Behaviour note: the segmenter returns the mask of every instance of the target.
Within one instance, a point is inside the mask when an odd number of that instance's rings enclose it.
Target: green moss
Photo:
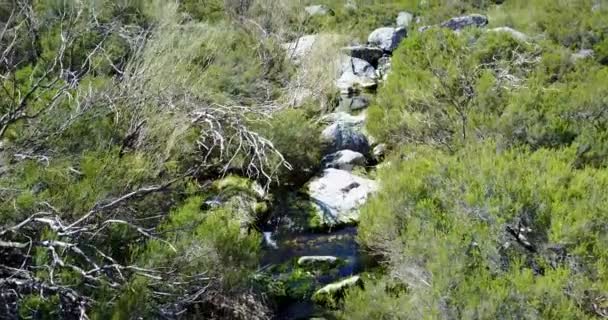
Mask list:
[[[256,275],[255,280],[262,290],[268,293],[275,301],[287,303],[290,301],[306,301],[310,299],[315,290],[316,282],[314,275],[304,269],[298,268],[294,268],[292,262],[288,262],[282,266],[276,266],[271,269],[271,272],[280,274],[277,276],[272,276],[268,273]]]
[[[45,320],[57,319],[60,315],[59,310],[57,310],[56,306],[59,302],[60,296],[54,295],[47,299],[43,298],[35,294],[25,296],[19,306],[19,317],[23,319],[32,318],[40,319]]]

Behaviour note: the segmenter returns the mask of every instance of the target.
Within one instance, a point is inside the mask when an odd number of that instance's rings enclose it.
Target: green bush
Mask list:
[[[363,244],[386,255],[390,272],[411,289],[409,301],[423,301],[411,310],[404,308],[410,317],[417,312],[439,318],[449,316],[460,318],[495,318],[513,312],[518,319],[536,315],[542,318],[566,317],[579,318],[585,314],[589,302],[581,291],[602,292],[608,288],[605,260],[608,256],[601,248],[606,244],[606,230],[600,226],[608,213],[603,207],[608,199],[602,190],[608,181],[608,174],[600,169],[571,170],[571,161],[577,152],[572,148],[555,151],[543,149],[533,152],[520,148],[498,151],[495,144],[487,143],[480,146],[469,146],[451,156],[428,147],[406,148],[392,160],[393,164],[379,172],[383,190],[363,207],[359,231],[359,237]],[[518,239],[508,230],[524,228],[525,240]]]
[[[291,165],[291,168],[280,167],[279,178],[279,183],[298,185],[307,181],[315,172],[320,162],[321,152],[324,148],[320,138],[320,128],[306,111],[302,109],[287,109],[274,115],[269,124],[260,129],[263,135],[269,139],[282,154],[287,162]]]
[[[393,145],[409,142],[423,142],[453,149],[470,139],[478,138],[492,128],[494,119],[501,113],[508,99],[510,89],[516,89],[533,67],[532,61],[515,65],[513,60],[523,57],[533,61],[538,49],[526,43],[521,43],[506,33],[490,33],[482,34],[472,31],[466,35],[459,36],[448,30],[432,29],[422,33],[416,34],[405,40],[394,54],[393,69],[386,84],[380,89],[376,102],[370,109],[367,127],[372,135]]]

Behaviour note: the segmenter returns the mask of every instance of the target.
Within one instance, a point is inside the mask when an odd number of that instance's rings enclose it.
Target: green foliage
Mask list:
[[[192,231],[170,231],[166,237],[177,247],[182,249],[177,252],[189,252],[185,256],[175,257],[173,252],[167,247],[161,243],[151,243],[148,251],[151,256],[157,256],[164,251],[166,255],[165,262],[192,273],[204,270],[221,273],[224,277],[223,281],[231,286],[237,284],[243,276],[248,276],[244,272],[249,268],[256,267],[261,237],[256,234],[243,234],[237,213],[228,211],[222,208],[207,212],[201,212],[202,197],[193,197],[186,200],[185,204],[173,212],[163,229],[170,230],[178,230],[183,229]]]
[[[191,15],[194,19],[202,20],[217,21],[225,16],[224,5],[224,0],[188,0],[180,2],[180,10]]]
[[[536,316],[543,318],[581,318],[587,311],[585,298],[578,294],[586,290],[607,290],[608,280],[604,276],[606,255],[600,248],[606,245],[606,231],[599,226],[607,213],[602,208],[608,199],[603,193],[608,176],[604,170],[597,169],[571,170],[571,160],[576,152],[572,148],[554,151],[544,149],[533,152],[518,148],[500,151],[491,142],[480,146],[471,145],[451,156],[428,147],[406,148],[399,157],[392,159],[393,165],[381,170],[382,191],[363,208],[359,236],[363,244],[386,254],[392,273],[411,288],[408,301],[415,300],[425,303],[394,311],[411,317],[417,312],[439,318],[450,315],[459,318],[495,318],[503,314],[516,314],[515,319]],[[523,225],[532,230],[524,234],[535,249],[528,249],[506,229]],[[566,251],[556,259],[551,253],[558,247]]]
[[[290,270],[284,270],[278,275],[272,275],[269,273],[264,273],[258,274],[254,277],[254,281],[258,287],[270,297],[274,303],[281,304],[287,304],[296,301],[308,301],[314,293],[316,282],[314,275],[306,270],[297,267]],[[281,266],[284,268],[289,268],[292,266]],[[275,273],[278,270],[270,270]]]
[[[257,265],[261,239],[259,235],[244,233],[237,213],[221,208],[205,211],[201,209],[203,198],[199,196],[192,196],[170,213],[168,219],[160,228],[164,233],[163,240],[153,240],[147,243],[146,248],[139,253],[137,259],[140,265],[172,270],[175,275],[175,281],[187,281],[203,272],[213,288],[227,300],[246,290],[250,283],[249,281]],[[120,300],[113,309],[114,318],[121,319],[150,314],[154,309],[154,304],[162,301],[151,302],[145,294],[151,290],[144,278],[136,278],[130,286],[125,289]],[[168,283],[155,290],[178,293],[180,289]],[[192,286],[204,285],[200,283],[192,283]],[[213,310],[206,310],[212,314]]]
[[[61,212],[65,212],[66,218],[72,215],[78,215],[91,209],[96,203],[113,195],[117,195],[134,186],[140,185],[148,180],[156,177],[152,164],[144,154],[131,154],[120,157],[117,150],[105,150],[101,152],[87,152],[72,162],[67,159],[59,159],[48,163],[31,160],[25,161],[13,167],[12,175],[0,180],[1,184],[19,191],[15,199],[16,203],[4,202],[0,207],[0,215],[4,216],[4,221],[15,221],[35,212],[41,202],[50,201]],[[22,215],[15,215],[15,209]]]
[[[427,1],[409,0],[357,0],[351,1],[356,9],[346,6],[344,1],[321,0],[323,1],[306,1],[310,5],[324,4],[332,10],[333,14],[309,17],[304,26],[306,33],[331,32],[347,33],[365,41],[369,32],[379,27],[394,26],[399,11],[408,11],[421,19],[418,25],[427,25],[440,23],[452,17],[473,12],[479,12],[493,4],[493,0],[474,0],[454,1],[432,0]],[[417,26],[411,26],[409,31],[416,30]]]
[[[380,89],[376,104],[369,111],[368,128],[371,134],[394,145],[411,142],[430,144],[453,151],[468,142],[493,137],[506,145],[527,144],[534,148],[567,146],[575,143],[582,148],[580,164],[604,165],[604,142],[603,133],[606,119],[602,111],[606,103],[606,88],[600,84],[606,82],[606,70],[593,61],[573,61],[570,52],[549,42],[537,44],[523,43],[502,32],[479,34],[472,31],[467,35],[475,40],[441,30],[430,30],[407,39],[395,53],[394,68],[386,85]]]
[[[467,36],[459,36],[448,30],[433,29],[407,38],[394,55],[393,69],[385,86],[381,88],[375,104],[369,111],[368,128],[371,134],[380,139],[396,145],[405,142],[424,142],[450,148],[461,144],[471,138],[471,131],[486,131],[484,127],[492,127],[491,117],[501,113],[508,96],[508,88],[516,86],[518,81],[530,71],[531,66],[529,62],[514,63],[517,58],[532,60],[536,54],[536,48],[531,45],[519,42],[508,34],[499,32],[482,34],[473,31]],[[510,79],[502,77],[505,72],[511,75]],[[468,36],[474,38],[470,42]]]
[[[291,169],[281,167],[279,174],[279,182],[290,184],[294,183],[297,185],[306,182],[310,176],[314,174],[320,162],[321,152],[323,147],[320,137],[320,128],[306,111],[301,109],[286,109],[286,110],[276,113],[268,124],[260,128],[260,132],[271,141],[284,157],[287,162],[291,165]]]
[[[593,9],[598,2],[591,0],[579,0],[573,1],[561,0],[557,1],[545,0],[528,1],[522,0],[507,1],[501,6],[497,6],[489,10],[490,24],[496,26],[506,25],[530,34],[539,34],[543,33],[551,40],[564,46],[572,48],[590,48],[604,37],[605,29],[608,25],[608,21],[605,17],[607,9],[600,4],[598,8]]]
[[[155,318],[160,305],[173,305],[178,297],[209,283],[208,292],[185,316],[206,318],[231,317],[242,301],[258,305],[256,291],[266,292],[276,302],[310,299],[315,289],[315,272],[332,273],[336,270],[307,270],[290,264],[279,278],[256,279],[261,239],[253,228],[274,199],[272,211],[286,215],[302,229],[319,231],[320,223],[311,202],[280,188],[275,198],[262,195],[251,180],[230,176],[201,191],[203,179],[217,180],[217,172],[203,172],[200,158],[195,157],[200,129],[191,127],[192,113],[218,106],[245,113],[281,101],[294,77],[327,96],[334,79],[326,74],[324,59],[349,39],[365,40],[372,28],[394,25],[397,12],[407,10],[417,16],[407,38],[393,56],[391,73],[368,112],[368,132],[397,153],[387,158],[391,164],[377,171],[383,188],[363,209],[358,238],[373,254],[385,260],[386,273],[366,280],[366,288],[346,291],[343,319],[496,318],[587,319],[596,316],[608,289],[607,218],[607,159],[608,51],[606,7],[594,0],[462,0],[354,0],[356,10],[345,6],[345,1],[227,0],[148,1],[144,0],[36,0],[19,34],[9,60],[19,61],[1,81],[0,118],[21,103],[20,99],[40,81],[41,86],[25,103],[23,118],[7,126],[0,148],[0,220],[9,227],[39,211],[52,211],[62,223],[73,221],[93,208],[141,187],[160,184],[183,175],[193,176],[158,193],[138,196],[98,215],[137,222],[143,229],[121,224],[104,225],[102,231],[84,239],[68,237],[38,221],[27,228],[27,237],[9,233],[4,241],[50,240],[81,242],[95,261],[106,261],[90,247],[105,252],[118,263],[172,271],[173,278],[161,283],[135,275],[126,277],[122,287],[112,289],[105,281],[93,284],[68,267],[46,268],[53,258],[43,245],[32,249],[25,268],[41,280],[69,287],[94,299],[92,319]],[[266,158],[282,186],[301,186],[318,168],[322,146],[316,118],[319,107],[280,110],[269,121],[243,116],[252,130],[271,141],[293,168],[278,167],[279,158]],[[328,37],[327,48],[306,66],[309,78],[295,73],[280,44],[306,33],[338,33],[344,37]],[[507,33],[467,29],[458,34],[435,28],[417,33],[418,26],[436,24],[454,16],[472,13],[488,14],[491,27],[510,26],[529,35],[527,41],[517,40]],[[59,295],[25,293],[17,304],[20,318],[71,318]],[[333,9],[329,15],[308,17],[303,6],[322,3]],[[57,64],[44,75],[62,49],[62,39],[73,39],[60,62],[65,69],[60,75]],[[89,270],[90,264],[64,250],[58,253],[66,262]],[[581,49],[595,49],[593,58],[575,60],[571,54]],[[4,21],[15,4],[0,0],[0,20]],[[12,260],[13,250],[1,249],[1,260]],[[191,277],[202,274],[210,279],[192,285]],[[74,81],[68,73],[86,72],[86,77]],[[218,199],[219,206],[203,204],[210,199]],[[236,168],[244,162],[244,155],[232,163]],[[184,96],[190,105],[174,105]],[[524,231],[525,240],[517,237],[515,229]],[[337,308],[335,298],[323,302]],[[80,11],[77,20],[64,21]],[[144,238],[141,229],[155,236]],[[14,266],[24,268],[20,259]]]
[[[394,285],[390,279],[383,278],[379,279],[370,279],[365,279],[365,291],[357,288],[346,291],[344,299],[344,308],[338,318],[343,319],[361,320],[372,319],[411,319],[416,318],[415,312],[411,312],[407,307],[410,303],[405,290],[398,285]],[[369,301],[374,301],[374,307],[370,307]]]
[[[41,297],[35,294],[33,294],[23,298],[25,299],[19,308],[19,317],[23,319],[34,319],[47,320],[56,319],[58,316],[55,306],[59,301],[59,296],[55,295],[48,300]]]

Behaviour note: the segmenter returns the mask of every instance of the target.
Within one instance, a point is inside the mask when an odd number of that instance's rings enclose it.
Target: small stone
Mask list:
[[[451,29],[455,31],[461,30],[468,27],[482,27],[488,25],[488,19],[486,16],[478,14],[472,14],[470,15],[461,16],[452,18],[442,23],[441,26],[442,27]]]
[[[298,259],[297,264],[300,266],[306,266],[311,267],[324,265],[329,266],[333,266],[337,264],[338,260],[338,258],[333,256],[303,256]]]
[[[343,55],[337,62],[339,65],[338,79],[336,83],[337,88],[343,93],[348,93],[357,92],[361,89],[369,89],[377,86],[376,72],[373,66],[366,61],[358,58]]]
[[[391,61],[391,57],[387,56],[383,56],[378,62],[378,67],[377,71],[378,77],[382,80],[386,80],[390,71],[392,66]]]
[[[339,150],[349,149],[364,154],[368,154],[370,149],[369,142],[365,135],[360,132],[358,128],[348,124],[340,122],[337,122],[330,125],[323,130],[321,134],[322,139],[328,146],[328,152],[335,152]]]

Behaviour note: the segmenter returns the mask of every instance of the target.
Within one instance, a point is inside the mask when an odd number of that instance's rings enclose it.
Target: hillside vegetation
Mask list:
[[[267,243],[260,226],[297,207],[308,228],[326,231],[322,221],[309,221],[312,204],[301,201],[301,190],[323,167],[329,146],[321,137],[327,113],[335,111],[341,98],[335,84],[331,61],[343,45],[365,43],[371,30],[394,25],[399,11],[414,15],[405,38],[391,55],[391,71],[370,99],[364,131],[387,150],[386,155],[367,160],[353,174],[378,180],[379,188],[361,208],[357,242],[375,262],[354,286],[323,308],[327,319],[599,319],[608,317],[608,4],[603,0],[207,0],[0,0],[0,319],[275,319],[288,297],[309,301],[313,292],[312,273],[299,267],[285,283],[269,279],[269,268],[261,263]],[[306,61],[295,63],[284,45],[312,33],[324,39]],[[438,25],[453,17],[474,13],[488,16],[488,26],[454,31]],[[311,15],[303,9],[310,5],[323,5],[327,14]],[[310,93],[296,103],[303,89]]]

